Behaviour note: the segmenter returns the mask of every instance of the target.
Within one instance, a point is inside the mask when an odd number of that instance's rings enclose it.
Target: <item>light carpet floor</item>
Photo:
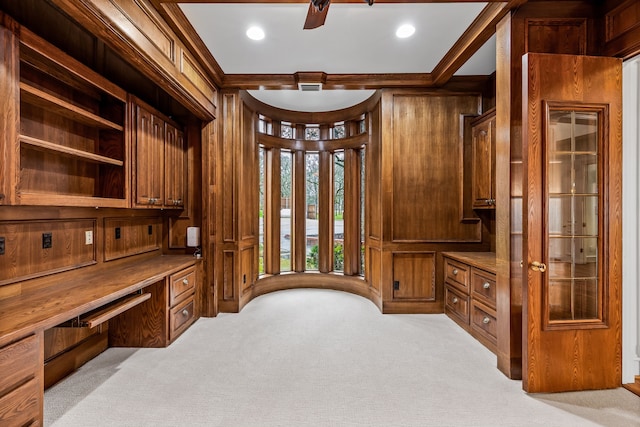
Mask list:
[[[45,393],[45,425],[54,426],[389,426],[612,426],[640,426],[640,398],[624,389],[572,393],[528,395],[522,391],[520,381],[510,380],[496,369],[496,357],[444,315],[382,315],[372,303],[355,295],[328,290],[291,290],[261,296],[246,306],[241,313],[200,319],[167,349],[109,349]]]

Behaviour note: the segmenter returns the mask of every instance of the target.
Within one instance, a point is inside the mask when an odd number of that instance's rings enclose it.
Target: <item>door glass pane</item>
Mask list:
[[[598,270],[599,226],[598,222],[599,208],[598,143],[597,139],[599,122],[598,113],[592,111],[550,110],[547,133],[548,141],[547,147],[546,182],[548,194],[547,204],[547,251],[548,273],[547,294],[549,321],[555,322],[598,319],[601,312],[600,287]]]

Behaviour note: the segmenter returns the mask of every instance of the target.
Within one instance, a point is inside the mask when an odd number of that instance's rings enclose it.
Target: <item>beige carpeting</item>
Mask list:
[[[382,315],[371,302],[351,294],[322,290],[293,290],[264,295],[253,301],[239,314],[222,314],[216,318],[201,319],[167,349],[110,349],[45,393],[45,424],[52,426],[298,426],[546,426],[640,426],[640,398],[623,389],[547,395],[528,395],[521,390],[521,382],[509,380],[495,368],[496,357],[444,315]]]

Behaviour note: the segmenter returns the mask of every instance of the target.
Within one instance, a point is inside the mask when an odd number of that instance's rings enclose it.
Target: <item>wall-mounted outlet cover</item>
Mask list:
[[[5,237],[0,237],[0,255],[4,255],[5,253]]]
[[[50,233],[43,233],[42,236],[42,248],[45,249],[52,248],[52,233],[48,232]]]
[[[121,229],[120,227],[116,227],[115,230],[115,239],[120,239],[121,237]]]
[[[86,230],[85,233],[85,245],[92,245],[93,243],[93,230]]]
[[[153,225],[148,225],[148,235],[153,235]]]

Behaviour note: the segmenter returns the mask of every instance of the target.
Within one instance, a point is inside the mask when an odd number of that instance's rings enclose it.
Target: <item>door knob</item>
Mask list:
[[[531,270],[534,271],[538,271],[542,273],[543,273],[546,271],[547,267],[544,263],[536,262],[538,261],[533,261],[530,265]]]

